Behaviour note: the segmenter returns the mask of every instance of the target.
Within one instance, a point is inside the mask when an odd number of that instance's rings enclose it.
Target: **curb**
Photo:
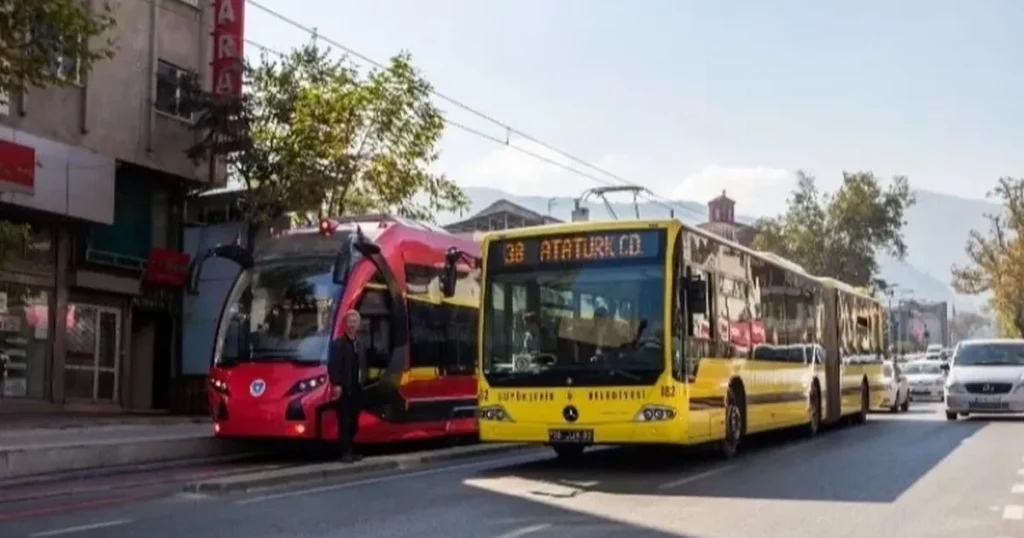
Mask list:
[[[314,464],[299,467],[230,476],[186,484],[183,489],[185,493],[223,495],[324,480],[334,478],[378,472],[404,470],[428,464],[527,450],[535,447],[525,444],[486,444],[391,456],[381,456],[349,464],[335,462]]]
[[[132,440],[114,440],[97,443],[74,443],[55,445],[22,446],[0,449],[0,481],[28,480],[33,477],[69,472],[86,471],[183,460],[228,456],[242,451],[236,444],[210,436],[202,437],[189,437],[151,438]]]

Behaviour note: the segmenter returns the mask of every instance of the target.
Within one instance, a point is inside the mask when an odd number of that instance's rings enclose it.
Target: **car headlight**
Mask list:
[[[945,388],[948,393],[962,393],[966,392],[962,384],[951,382],[945,385]]]
[[[644,405],[638,412],[633,421],[642,422],[647,422],[666,421],[674,419],[677,413],[672,407],[660,405]]]
[[[1015,393],[1020,392],[1024,392],[1024,374],[1022,374],[1018,379],[1015,386],[1014,391]]]
[[[492,406],[486,406],[478,409],[478,418],[481,420],[507,422],[513,422],[513,419],[501,405],[494,405]]]

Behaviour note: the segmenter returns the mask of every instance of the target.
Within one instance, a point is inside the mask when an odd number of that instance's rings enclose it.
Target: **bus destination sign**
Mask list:
[[[646,230],[622,230],[512,239],[497,241],[491,244],[488,255],[490,267],[526,267],[552,264],[598,262],[607,262],[619,260],[652,260],[662,257],[664,231],[655,229]]]

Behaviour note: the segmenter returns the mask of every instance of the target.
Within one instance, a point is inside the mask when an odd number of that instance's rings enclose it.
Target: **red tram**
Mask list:
[[[326,367],[331,340],[343,332],[342,314],[351,308],[361,312],[370,368],[357,443],[382,443],[476,433],[476,387],[474,363],[479,305],[479,244],[431,226],[388,215],[321,220],[319,228],[293,229],[259,241],[252,256],[238,244],[218,245],[196,260],[190,270],[190,291],[196,291],[204,262],[214,257],[230,260],[242,267],[224,304],[216,334],[209,383],[210,407],[217,436],[237,438],[337,439],[335,413],[329,401]],[[455,293],[446,298],[441,286]]]

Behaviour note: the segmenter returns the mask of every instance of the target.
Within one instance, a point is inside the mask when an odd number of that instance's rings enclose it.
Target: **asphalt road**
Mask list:
[[[543,450],[455,463],[395,474],[364,476],[334,483],[215,498],[174,493],[170,483],[94,493],[120,496],[122,500],[46,512],[56,497],[0,503],[0,537],[68,536],[74,538],[336,537],[363,538],[435,537],[446,538],[698,537],[703,538],[768,537],[788,538],[905,536],[914,537],[1024,538],[1024,419],[973,419],[947,423],[935,404],[915,404],[909,414],[872,416],[867,425],[829,431],[813,440],[762,439],[741,456],[726,462],[695,451],[606,450],[595,452],[577,466],[558,464]],[[85,502],[81,496],[61,497],[59,503]]]

